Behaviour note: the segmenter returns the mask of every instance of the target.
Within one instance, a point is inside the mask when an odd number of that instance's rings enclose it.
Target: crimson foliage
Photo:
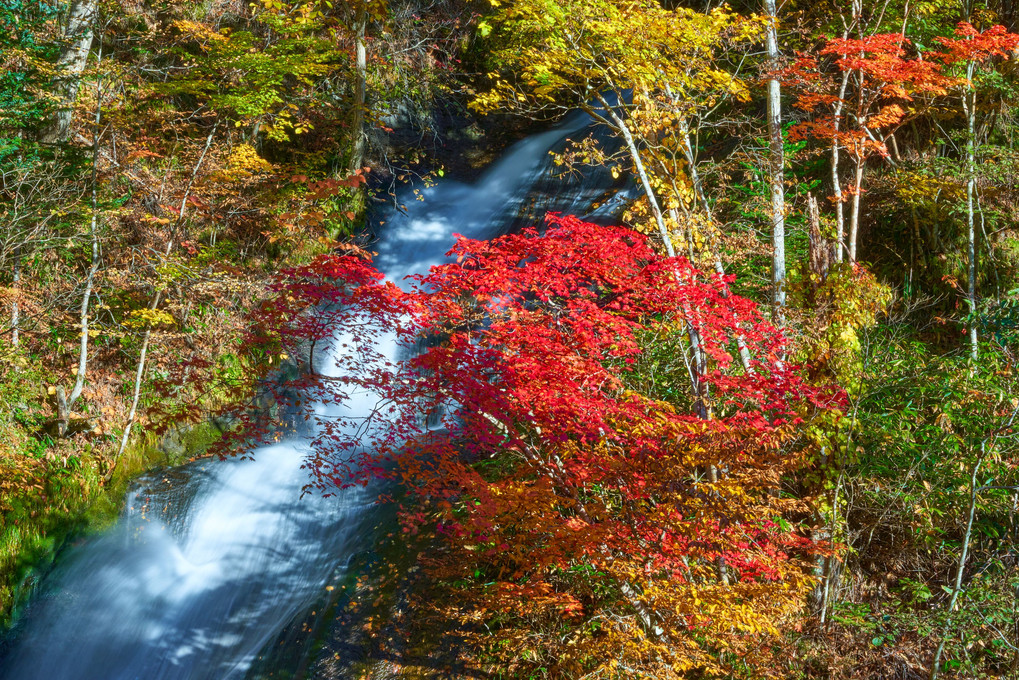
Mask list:
[[[408,532],[428,527],[447,540],[446,559],[433,562],[434,573],[466,587],[459,614],[500,618],[508,631],[612,620],[575,670],[609,658],[636,636],[644,641],[626,653],[648,668],[669,657],[674,668],[712,666],[711,650],[747,647],[755,636],[773,634],[780,618],[799,606],[807,578],[801,558],[813,549],[810,541],[782,518],[796,509],[770,492],[801,460],[796,438],[804,417],[841,406],[838,393],[805,383],[795,367],[783,362],[786,341],[749,300],[728,294],[723,281],[701,273],[686,260],[659,256],[641,234],[551,215],[546,226],[484,242],[459,237],[447,263],[416,279],[408,293],[383,280],[363,258],[347,255],[320,259],[273,284],[274,299],[263,308],[255,341],[293,350],[320,343],[338,329],[335,367],[307,372],[300,380],[307,417],[320,420],[309,463],[323,487],[364,483],[380,476],[396,481],[416,500],[402,518]],[[635,377],[655,372],[651,336],[667,339],[709,410],[695,413],[693,399],[668,401],[631,389]],[[428,350],[396,364],[375,343],[391,332],[397,341],[427,337]],[[749,372],[731,358],[738,335],[755,356]],[[550,642],[533,653],[569,665],[570,653]],[[498,653],[519,660],[526,656],[509,631]],[[519,625],[505,624],[510,611]]]

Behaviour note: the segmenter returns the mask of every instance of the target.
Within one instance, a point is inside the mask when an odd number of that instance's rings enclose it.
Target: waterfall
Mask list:
[[[128,496],[122,518],[111,530],[66,551],[41,588],[10,641],[0,667],[1,680],[226,680],[245,677],[265,647],[341,582],[351,556],[371,548],[375,492],[362,488],[347,489],[329,498],[301,492],[310,479],[302,464],[308,452],[306,437],[296,436],[259,448],[245,459],[205,460],[142,478]],[[490,238],[548,210],[567,210],[590,217],[604,216],[612,203],[590,210],[614,186],[604,171],[564,184],[549,183],[550,153],[590,126],[590,119],[577,113],[553,129],[520,141],[472,183],[443,180],[420,191],[420,201],[408,190],[399,194],[402,207],[381,211],[374,219],[376,264],[394,283],[442,262],[456,232],[475,239]],[[371,395],[358,395],[342,407],[352,413],[371,407]],[[381,349],[394,357],[401,349],[395,346]]]

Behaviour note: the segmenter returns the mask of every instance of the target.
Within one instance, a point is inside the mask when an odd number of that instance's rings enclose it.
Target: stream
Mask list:
[[[307,435],[294,437],[256,449],[249,459],[205,460],[143,476],[133,486],[120,519],[111,530],[63,550],[54,569],[44,580],[0,656],[0,680],[224,680],[275,676],[308,677],[303,670],[266,667],[265,657],[288,659],[313,654],[311,644],[294,655],[266,651],[280,645],[281,634],[326,600],[325,592],[344,587],[352,557],[373,549],[377,489],[349,488],[329,498],[301,492],[310,479],[302,464],[308,451]],[[470,184],[446,179],[420,190],[421,201],[407,188],[396,197],[403,209],[389,206],[372,216],[377,268],[396,283],[443,261],[456,233],[483,240],[538,220],[549,210],[569,212],[599,221],[618,213],[626,194],[603,168],[562,179],[552,178],[550,152],[593,129],[588,117],[574,113],[556,127],[518,142]],[[359,395],[341,407],[353,413],[372,406],[372,395]],[[381,349],[396,358],[410,350],[395,345]]]

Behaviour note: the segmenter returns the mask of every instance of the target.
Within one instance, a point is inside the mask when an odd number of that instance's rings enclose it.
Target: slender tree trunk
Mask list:
[[[686,159],[695,193],[709,222],[713,220],[711,210],[704,191],[702,182],[698,172],[688,131],[685,127],[681,130],[683,151]],[[736,332],[736,338],[737,346],[743,367],[749,373],[754,372],[751,363],[752,358],[742,333]],[[730,290],[724,280],[725,272],[723,263],[716,249],[712,248],[713,265],[722,287],[722,295],[727,298]]]
[[[130,439],[131,431],[137,415],[137,410],[140,399],[140,392],[146,365],[147,354],[151,337],[151,327],[145,331],[134,378],[133,395],[131,407],[129,411],[128,418],[116,456],[102,479],[106,484],[110,481],[126,449]],[[149,309],[155,310],[161,300],[162,291],[158,291]]]
[[[147,328],[144,334],[135,375],[131,408],[118,451],[104,477],[104,482],[110,481],[128,445],[132,428],[137,416],[137,409],[140,399],[140,392],[146,366],[147,354],[151,338],[151,328]],[[213,140],[218,125],[218,121],[214,125],[206,140],[205,145],[195,166],[181,201],[177,219],[171,231],[164,256],[168,257],[172,250],[179,228],[183,222],[185,216],[188,199],[202,165]],[[149,308],[153,311],[157,309],[161,301],[163,291],[158,289]]]
[[[100,127],[102,112],[102,101],[101,80],[97,80],[96,89],[96,105],[94,117],[91,181],[91,216],[90,220],[91,260],[85,283],[85,288],[79,310],[79,329],[80,335],[78,360],[74,384],[70,395],[66,400],[58,398],[58,420],[60,428],[59,435],[64,437],[70,417],[70,412],[83,391],[88,363],[89,333],[89,309],[96,276],[100,265],[100,252],[98,230],[99,226],[98,219],[99,214],[98,203],[98,180],[99,145],[101,134]],[[102,54],[101,48],[96,63],[101,62]],[[63,396],[62,390],[58,395]]]
[[[657,198],[651,186],[649,178],[632,134],[625,122],[599,93],[597,97],[604,107],[612,122],[619,130],[623,137],[649,202],[667,253],[670,258],[677,256]],[[707,396],[704,392],[704,384],[701,378],[706,372],[707,359],[701,343],[700,332],[693,320],[691,310],[684,310],[688,320],[688,336],[690,340],[694,363],[694,367],[691,373],[691,382],[697,404],[695,408],[706,416]]]
[[[838,577],[838,570],[836,566],[836,558],[833,554],[824,559],[823,586],[820,603],[819,622],[823,628],[827,623],[827,614],[830,604],[833,588],[833,583]],[[839,518],[839,502],[841,490],[842,475],[840,474],[835,487],[832,505],[831,520],[828,531],[828,540],[833,541],[836,535],[837,525]]]
[[[808,257],[810,277],[808,284],[808,297],[810,306],[817,304],[817,292],[827,278],[830,271],[838,244],[834,244],[822,234],[821,229],[820,210],[818,202],[809,191],[807,197],[808,219]]]
[[[89,313],[90,301],[94,286],[94,280],[100,264],[100,254],[98,240],[95,230],[95,215],[93,218],[92,257],[90,268],[88,272],[79,312],[79,328],[80,332],[79,353],[75,381],[67,403],[68,409],[72,408],[82,392],[84,386],[87,367],[89,339]]]
[[[845,232],[844,201],[839,170],[840,158],[840,144],[837,138],[832,143],[831,153],[832,161],[832,178],[835,207],[837,249],[836,254],[836,262],[842,262],[845,257]],[[838,101],[835,107],[833,118],[833,125],[837,136],[841,125],[845,94],[848,87],[849,75],[848,71],[843,74]]]
[[[853,189],[854,189],[852,200],[848,244],[849,262],[854,264],[857,260],[857,243],[860,219],[861,190],[865,167],[865,159],[858,156],[856,159],[856,165]]]
[[[850,264],[855,264],[857,260],[857,241],[860,219],[861,190],[866,160],[864,153],[865,149],[862,142],[858,140],[855,144],[856,158],[854,189],[851,212],[848,251]],[[865,128],[866,122],[863,118],[864,108],[864,94],[865,78],[862,68],[856,71],[858,81],[857,104],[855,119],[856,124]],[[862,14],[862,0],[854,0],[853,7],[854,14],[860,39],[862,40],[864,31],[860,18]],[[866,56],[861,48],[859,55],[862,60]]]
[[[967,78],[966,93],[962,97],[968,125],[967,160],[967,223],[968,245],[968,277],[967,298],[970,314],[969,331],[970,353],[971,358],[975,363],[978,358],[977,299],[977,256],[975,222],[976,164],[975,156],[976,142],[976,96],[973,86],[975,63],[971,60],[967,66]]]
[[[831,152],[832,158],[832,176],[834,191],[834,202],[836,225],[836,239],[837,243],[836,258],[836,262],[843,262],[845,254],[845,230],[843,200],[838,168],[839,162],[839,147],[837,142],[833,143]]]
[[[852,71],[844,71],[838,97],[833,114],[833,125],[836,137],[833,141],[831,153],[832,159],[832,176],[835,205],[837,251],[836,252],[836,262],[843,262],[848,251],[846,241],[844,207],[844,199],[840,175],[840,145],[837,136],[841,126],[845,104],[845,98]],[[860,29],[862,38],[862,28],[860,24],[862,15],[862,0],[853,0],[851,7],[853,13],[851,21],[847,21],[843,17],[844,27],[842,38],[847,40],[855,24]]]
[[[69,408],[67,402],[66,393],[63,386],[57,386],[55,395],[56,399],[57,422],[56,433],[58,437],[62,438],[66,436],[69,424]]]
[[[612,123],[621,133],[642,184],[645,193],[647,197],[667,253],[669,257],[675,257],[675,252],[669,232],[660,206],[652,188],[644,165],[632,134],[626,123],[599,92],[597,98],[604,108]]]
[[[707,387],[700,378],[707,373],[707,358],[702,346],[700,333],[691,313],[688,309],[686,314],[690,318],[689,335],[697,368],[698,379],[695,385],[695,409],[699,417],[710,421],[714,416],[709,406],[709,398]],[[695,194],[710,224],[712,218],[712,212],[698,171],[688,130],[684,123],[681,129],[681,140]],[[737,326],[735,336],[738,350],[743,368],[749,373],[753,372],[750,353],[743,336]],[[723,586],[728,586],[730,582],[729,574],[725,558],[720,555],[715,560],[716,575]],[[718,275],[724,297],[728,297],[729,291],[724,281],[724,266],[717,252],[712,249],[714,267]],[[709,465],[706,472],[709,483],[717,483],[720,478],[720,472],[716,465]]]
[[[597,98],[604,108],[611,124],[618,129],[624,140],[648,200],[666,251],[669,257],[675,257],[676,253],[664,217],[632,134],[623,119],[599,92]],[[696,408],[703,417],[707,417],[707,395],[703,393],[705,386],[701,378],[707,371],[707,360],[703,349],[699,330],[694,322],[691,310],[685,308],[684,312],[688,320],[687,324],[688,336],[690,340],[694,366],[690,368],[691,385],[696,401]],[[601,118],[597,112],[591,111],[592,116]]]
[[[765,10],[769,17],[767,36],[767,47],[770,66],[773,73],[768,84],[768,119],[770,143],[770,173],[772,218],[772,244],[773,248],[772,267],[772,313],[774,321],[781,322],[782,310],[786,303],[786,278],[784,172],[784,155],[781,122],[781,97],[780,84],[776,74],[780,65],[780,58],[777,36],[777,14],[775,0],[765,0]]]
[[[94,27],[98,9],[98,0],[74,0],[70,6],[64,34],[65,43],[57,61],[58,77],[52,88],[57,100],[57,106],[50,120],[39,136],[39,141],[45,144],[53,144],[66,141],[80,82],[93,41]]]
[[[88,314],[95,278],[100,262],[100,251],[98,235],[98,176],[97,165],[99,158],[98,150],[100,137],[99,126],[101,115],[100,93],[97,91],[97,104],[95,118],[95,130],[93,136],[93,150],[91,188],[91,204],[92,211],[90,227],[91,237],[91,264],[88,272],[80,310],[80,341],[78,365],[75,383],[68,401],[68,408],[72,407],[81,394],[84,384],[87,365],[87,356],[89,340],[89,323]]]
[[[981,444],[981,452],[974,465],[971,472],[971,482],[969,512],[961,553],[957,567],[955,580],[948,605],[948,617],[942,630],[941,639],[933,657],[929,671],[929,680],[937,680],[940,669],[940,661],[946,642],[946,636],[951,625],[953,614],[961,591],[964,572],[968,556],[969,543],[972,537],[972,530],[976,512],[978,492],[977,485],[977,478],[985,453],[985,444]]]
[[[697,168],[696,160],[693,153],[693,149],[689,131],[684,120],[681,130],[683,152],[686,159],[690,174],[690,178],[694,189],[694,193],[703,211],[709,222],[713,221],[712,211],[704,190],[703,184]],[[721,266],[720,262],[716,265],[716,269]]]
[[[12,346],[17,347],[19,343],[20,310],[19,297],[20,291],[19,286],[21,278],[21,266],[20,247],[15,248],[12,280],[13,300],[11,314],[11,340]]]
[[[659,204],[652,187],[635,141],[626,123],[599,92],[596,96],[604,108],[611,123],[622,135],[649,202],[667,253],[671,257],[675,257],[675,250]],[[685,309],[688,334],[691,344],[694,365],[689,367],[692,388],[696,402],[694,406],[701,418],[711,419],[706,386],[701,378],[707,372],[707,358],[702,346],[700,332],[690,309]],[[737,342],[745,368],[751,370],[749,351],[741,335],[737,333]],[[720,581],[724,584],[728,583],[728,574],[724,559],[720,556],[716,563],[716,568]],[[689,162],[693,174],[695,186],[709,216],[710,212],[696,173],[695,163]],[[717,481],[718,472],[712,465],[708,474]],[[688,160],[692,155],[692,151],[689,147],[689,137],[683,136],[687,141],[687,150]],[[718,260],[715,267],[721,271],[722,263]],[[601,118],[597,112],[589,111],[595,118]]]

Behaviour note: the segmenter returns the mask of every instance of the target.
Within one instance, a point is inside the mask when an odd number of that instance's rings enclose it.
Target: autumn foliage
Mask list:
[[[372,634],[404,628],[409,617],[430,633],[421,648],[467,649],[470,677],[1019,678],[1019,2],[943,0],[727,3],[663,0],[258,0],[257,2],[0,1],[0,626],[34,590],[37,565],[83,529],[89,506],[112,519],[119,488],[153,465],[252,450],[257,442],[287,438],[308,445],[309,493],[367,484],[400,507],[390,561],[335,596],[375,599]],[[444,177],[468,183],[506,144],[579,108],[598,127],[575,131],[550,150],[562,184],[535,163],[525,199],[499,218],[517,223],[554,205],[618,220],[627,228],[596,227],[569,216],[487,243],[460,239],[448,263],[413,281],[389,281],[374,267],[363,224],[401,220],[383,206],[456,195],[424,188]],[[367,655],[363,668],[306,671],[315,677],[367,677],[367,667],[400,660],[406,677],[413,644]],[[763,288],[770,279],[786,300],[772,299],[781,332],[762,318]],[[401,574],[382,598],[361,585],[384,572]],[[495,201],[524,198],[490,183]],[[852,397],[846,417],[836,383]]]
[[[546,226],[482,243],[461,237],[450,254],[454,261],[434,269],[406,293],[370,274],[365,260],[348,255],[322,259],[274,288],[281,294],[261,329],[285,345],[322,340],[326,327],[340,321],[339,371],[324,367],[301,377],[303,391],[316,384],[319,404],[360,392],[374,393],[377,403],[368,420],[331,410],[310,463],[322,479],[342,486],[380,475],[398,482],[413,498],[402,518],[406,532],[432,531],[441,543],[426,566],[451,589],[444,615],[458,620],[497,665],[521,670],[539,664],[567,674],[626,666],[666,678],[694,668],[718,670],[733,662],[764,664],[768,641],[801,605],[809,579],[803,557],[820,548],[789,522],[801,508],[768,492],[803,461],[793,440],[804,417],[839,405],[836,394],[805,384],[794,367],[782,362],[786,341],[746,299],[724,294],[722,281],[699,272],[683,259],[662,258],[640,234],[553,215]],[[708,373],[695,377],[709,386],[711,418],[696,414],[688,397],[668,399],[631,389],[635,375],[656,370],[647,356],[652,335],[684,346],[693,328],[710,359]],[[399,368],[357,339],[373,337],[395,322],[405,337],[416,330],[432,346]],[[740,333],[756,357],[749,374],[731,360],[734,334]],[[310,313],[312,306],[342,301],[342,312],[327,311],[325,326]],[[385,319],[375,332],[361,326],[370,319]]]
[[[796,124],[790,132],[791,139],[815,138],[839,145],[861,160],[874,155],[888,156],[887,136],[908,119],[915,98],[921,94],[944,95],[953,81],[941,73],[940,65],[932,61],[906,56],[910,41],[901,34],[890,33],[870,35],[859,39],[842,38],[829,40],[815,55],[805,54],[783,73],[786,82],[798,92],[796,108],[817,114],[813,119]],[[849,73],[852,88],[839,87],[835,77],[824,68],[824,59],[832,59],[839,75]],[[840,112],[844,109],[851,112],[852,124],[840,127],[837,120],[838,115],[829,112],[833,107]]]
[[[982,32],[978,30],[969,22],[960,22],[955,31],[956,39],[940,37],[936,39],[946,50],[938,57],[947,64],[970,61],[985,62],[995,58],[1008,59],[1019,45],[1019,35],[1009,32],[1003,25],[994,25]]]

